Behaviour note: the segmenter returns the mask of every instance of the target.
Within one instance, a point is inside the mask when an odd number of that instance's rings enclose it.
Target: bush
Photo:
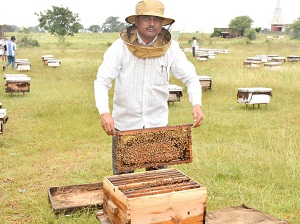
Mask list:
[[[19,45],[21,47],[39,47],[40,45],[37,40],[35,40],[30,37],[26,36],[25,36],[23,37],[22,37],[20,42]]]
[[[214,32],[209,36],[212,37],[220,37],[222,32],[222,30],[221,29],[218,29],[214,30]]]
[[[256,39],[256,35],[257,33],[255,29],[247,29],[245,33],[245,36],[248,37],[249,40],[255,40]]]

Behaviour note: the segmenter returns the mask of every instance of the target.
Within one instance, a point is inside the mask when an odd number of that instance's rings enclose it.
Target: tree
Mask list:
[[[17,26],[13,25],[4,25],[4,28],[5,32],[17,32],[19,28]]]
[[[256,33],[258,33],[263,29],[260,27],[256,27],[255,29]]]
[[[78,14],[74,14],[67,8],[52,6],[52,10],[47,9],[49,10],[42,12],[38,13],[40,14],[35,13],[35,15],[39,16],[38,20],[39,22],[39,27],[44,29],[49,32],[53,35],[56,35],[61,43],[65,42],[67,36],[74,36],[74,33],[78,33],[79,28],[80,29],[84,27],[79,23],[80,21],[78,18]]]
[[[293,39],[300,40],[300,18],[298,18],[298,19],[288,26],[286,30],[288,32],[290,32],[290,38]]]
[[[101,30],[101,27],[98,25],[92,25],[87,29],[92,32],[97,33]]]
[[[248,16],[239,16],[234,19],[232,19],[229,25],[230,30],[234,33],[238,33],[240,37],[241,36],[244,36],[244,34],[246,30],[251,28],[251,26],[254,21]]]
[[[125,23],[118,21],[119,17],[108,17],[104,23],[103,24],[101,28],[103,32],[120,32],[126,28],[126,27]]]

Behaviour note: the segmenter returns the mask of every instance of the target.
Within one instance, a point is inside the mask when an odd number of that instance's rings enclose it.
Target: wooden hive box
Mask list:
[[[246,107],[249,104],[255,105],[254,104],[260,105],[261,104],[265,104],[269,103],[272,95],[272,88],[258,87],[252,87],[250,88],[238,88],[237,98],[237,102],[240,103],[245,103],[246,105]]]
[[[272,55],[267,55],[268,62],[269,61],[271,61],[273,57],[278,57],[280,55],[274,55],[276,54]]]
[[[210,76],[198,76],[200,83],[202,87],[202,90],[209,90],[207,89],[211,90],[212,86],[212,81]]]
[[[4,119],[6,116],[6,109],[3,109],[1,105],[0,110],[0,119]]]
[[[271,61],[274,62],[278,62],[285,63],[286,62],[286,58],[285,57],[281,57],[277,56],[279,57],[272,57]]]
[[[254,61],[261,62],[261,58],[257,56],[253,57],[249,57],[245,60],[250,61]]]
[[[264,63],[268,61],[268,56],[263,54],[259,54],[261,55],[257,55],[254,57],[259,57],[261,62]]]
[[[48,55],[43,55],[42,58],[43,62],[45,60],[48,60],[50,58],[54,58],[54,56],[50,54]]]
[[[16,75],[17,76],[12,75],[11,76],[7,76],[5,79],[6,92],[11,92],[9,93],[16,92],[30,92],[30,84],[31,78],[25,75],[20,76]]]
[[[175,103],[173,102],[178,102],[180,101],[180,97],[182,97],[183,96],[182,91],[182,87],[172,84],[169,84],[168,86],[169,90],[168,103],[170,102]]]
[[[192,161],[192,145],[191,130],[192,124],[187,124],[185,125],[169,126],[153,128],[148,128],[124,131],[120,131],[116,133],[116,157],[118,169],[119,172],[130,171],[139,168],[143,168],[154,167],[172,164],[177,164],[188,163]]]
[[[52,55],[43,55],[42,58],[43,63],[44,61],[44,65],[48,65],[48,60],[55,60],[54,56]]]
[[[59,67],[61,65],[61,61],[59,60],[53,59],[49,59],[47,63],[48,66],[51,67]]]
[[[209,54],[208,53],[206,54],[197,54],[197,52],[195,56],[197,60],[201,61],[205,61],[209,59]]]
[[[287,56],[287,61],[290,62],[299,62],[300,60],[300,56],[296,55],[291,55]]]
[[[6,109],[2,109],[2,105],[0,102],[0,134],[3,134],[4,130],[4,124],[7,122],[8,118],[6,113]]]
[[[21,71],[29,71],[31,68],[31,63],[27,60],[29,59],[16,59],[16,70]]]
[[[276,70],[281,69],[282,65],[282,62],[266,62],[268,63],[264,63],[264,68],[267,69],[272,70]]]
[[[247,60],[246,59],[243,63],[244,67],[253,68],[259,68],[261,63],[261,61]]]
[[[126,174],[105,177],[103,183],[103,212],[112,224],[171,224],[175,223],[188,224],[199,224],[204,223],[206,207],[207,193],[206,188],[176,169],[161,169],[163,170],[147,171],[138,173]]]

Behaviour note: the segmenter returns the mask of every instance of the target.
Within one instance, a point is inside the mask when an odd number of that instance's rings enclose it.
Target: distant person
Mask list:
[[[196,49],[198,46],[198,45],[197,41],[195,37],[193,37],[192,44],[192,51],[193,57],[195,57],[195,53]]]
[[[6,45],[7,51],[7,57],[8,61],[7,62],[3,67],[3,71],[5,71],[6,67],[10,65],[11,63],[12,65],[12,69],[16,68],[15,67],[15,60],[17,47],[15,41],[16,40],[15,36],[14,37],[13,35],[9,41],[5,41],[4,44]]]
[[[121,32],[120,36],[106,51],[104,55],[104,59],[98,70],[97,77],[94,83],[94,91],[96,103],[101,119],[101,125],[104,131],[109,135],[113,136],[112,151],[113,174],[121,174],[118,170],[116,158],[116,131],[121,131],[146,128],[152,128],[166,126],[168,125],[168,102],[169,91],[168,86],[169,84],[170,72],[186,86],[191,106],[191,118],[193,122],[193,127],[197,127],[201,125],[204,119],[202,108],[202,95],[201,86],[193,64],[189,61],[177,42],[173,40],[167,26],[173,24],[175,20],[164,16],[164,6],[160,1],[154,0],[144,0],[137,3],[136,8],[136,14],[127,17],[125,21],[131,25]],[[115,79],[114,86],[113,109],[111,114],[109,104],[109,92]],[[166,166],[148,168],[145,170],[161,169],[166,168]]]
[[[7,53],[6,40],[4,40],[1,45],[3,52],[1,55],[2,59],[2,61],[7,61]]]

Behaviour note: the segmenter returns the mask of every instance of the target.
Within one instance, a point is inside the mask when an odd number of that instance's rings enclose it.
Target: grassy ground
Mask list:
[[[300,167],[299,163],[300,153],[300,88],[299,63],[285,63],[280,70],[272,71],[263,68],[253,69],[243,68],[243,60],[257,54],[300,55],[300,44],[287,38],[267,42],[262,34],[249,45],[244,39],[212,39],[202,34],[181,34],[178,39],[182,48],[190,46],[191,37],[196,35],[200,43],[200,47],[223,49],[229,50],[229,54],[217,54],[215,59],[203,62],[198,61],[191,57],[191,52],[186,52],[187,56],[195,66],[198,74],[212,76],[212,90],[203,92],[203,108],[205,115],[205,122],[201,127],[192,130],[193,148],[193,163],[174,166],[206,187],[208,192],[207,212],[230,206],[247,205],[277,218],[287,220],[294,224],[300,223]],[[31,70],[24,73],[31,77],[31,92],[23,94],[7,94],[3,87],[0,91],[0,101],[7,110],[9,119],[4,128],[4,134],[0,136],[0,223],[99,223],[93,212],[76,213],[71,216],[55,216],[48,200],[47,191],[50,187],[88,183],[102,182],[105,176],[112,175],[111,162],[111,138],[102,131],[100,124],[100,118],[94,102],[93,85],[98,67],[102,61],[104,51],[117,38],[119,34],[78,34],[74,37],[68,38],[66,46],[57,46],[57,39],[47,34],[32,34],[34,39],[38,40],[41,46],[37,48],[19,48],[17,58],[28,58],[31,63]],[[236,102],[237,89],[241,87],[256,87],[259,86],[272,88],[272,96],[270,104],[255,109]],[[170,108],[170,125],[192,123],[191,109],[185,88],[183,97]],[[52,54],[63,63],[59,68],[51,68],[43,65],[41,55]],[[1,74],[18,73],[10,68]],[[171,84],[183,85],[172,77]],[[22,36],[14,34],[18,40]]]

